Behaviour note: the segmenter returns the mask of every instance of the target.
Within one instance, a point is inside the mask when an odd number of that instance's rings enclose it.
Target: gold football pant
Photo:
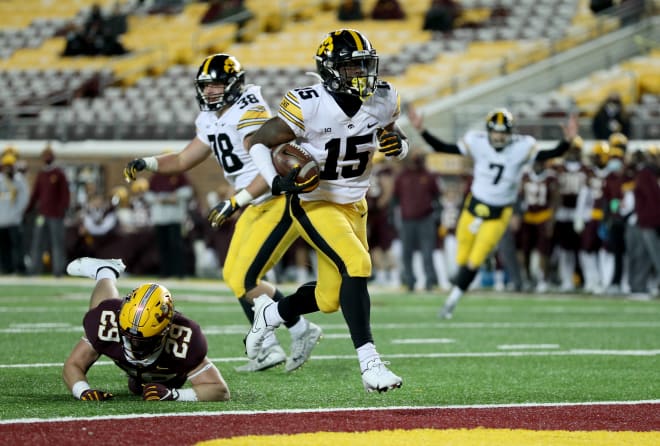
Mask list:
[[[338,204],[325,201],[301,201],[295,194],[291,199],[291,214],[294,220],[294,226],[301,237],[315,249],[318,260],[318,274],[315,294],[318,307],[324,313],[336,312],[340,306],[339,295],[343,277],[359,277],[368,278],[371,274],[371,264],[366,235],[367,203],[365,199],[349,204]]]
[[[483,220],[475,216],[467,209],[463,209],[460,215],[456,230],[457,248],[456,261],[458,266],[467,266],[472,269],[478,269],[485,261],[489,255],[496,247],[506,230],[512,214],[512,207],[505,207],[498,218]]]
[[[286,196],[278,196],[260,204],[248,206],[237,221],[228,251],[223,269],[223,278],[234,294],[240,298],[249,290],[257,285],[265,273],[273,267],[281,258],[298,236],[293,228],[292,221],[288,211]]]

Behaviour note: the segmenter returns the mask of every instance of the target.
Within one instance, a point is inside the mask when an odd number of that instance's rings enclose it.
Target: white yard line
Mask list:
[[[484,352],[458,352],[436,353],[398,353],[383,355],[384,358],[425,359],[452,358],[482,358],[505,357],[544,356],[639,356],[643,357],[660,355],[660,350],[656,349],[652,350],[609,350],[587,349],[570,349],[561,351],[506,351]],[[62,367],[64,363],[25,363],[23,364],[0,364],[0,369],[30,368],[49,367]],[[316,355],[311,357],[316,361],[319,360],[355,360],[355,355]],[[220,363],[243,362],[247,359],[240,357],[229,357],[211,358],[212,362]],[[99,366],[114,365],[112,361],[97,361],[94,366]]]

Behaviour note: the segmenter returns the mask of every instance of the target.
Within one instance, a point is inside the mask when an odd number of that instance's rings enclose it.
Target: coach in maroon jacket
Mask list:
[[[634,196],[634,207],[637,220],[637,231],[640,239],[639,248],[644,251],[641,255],[642,261],[651,265],[642,265],[638,268],[631,268],[630,274],[631,288],[633,288],[633,282],[639,288],[644,285],[647,277],[634,277],[646,270],[645,266],[652,266],[655,270],[655,275],[660,274],[660,167],[657,163],[657,159],[653,162],[652,157],[647,155],[648,157],[640,166],[635,177]]]
[[[412,264],[413,255],[415,250],[420,250],[422,258],[426,280],[425,286],[426,290],[430,290],[437,285],[438,281],[433,259],[433,251],[437,244],[437,230],[439,222],[439,206],[440,190],[435,177],[426,167],[424,152],[416,151],[409,156],[402,171],[396,176],[393,196],[400,209],[401,221],[399,232],[402,245],[402,282],[410,291],[414,291],[416,279],[414,275]]]
[[[44,165],[37,175],[26,211],[27,214],[36,207],[37,213],[34,225],[32,240],[30,274],[41,274],[43,265],[42,260],[46,240],[50,240],[52,272],[57,277],[63,275],[66,263],[65,246],[65,235],[64,218],[70,203],[70,194],[68,182],[63,170],[53,164],[55,159],[53,150],[48,145],[40,154]]]

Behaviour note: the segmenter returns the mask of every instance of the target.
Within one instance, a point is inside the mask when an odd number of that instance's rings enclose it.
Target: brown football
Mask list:
[[[309,192],[315,189],[319,185],[320,168],[318,164],[305,149],[294,143],[284,143],[273,149],[271,154],[274,167],[279,175],[286,176],[296,165],[300,165],[300,170],[296,178],[296,183],[304,183],[314,178],[316,179],[311,182],[309,186],[305,188],[304,192]]]

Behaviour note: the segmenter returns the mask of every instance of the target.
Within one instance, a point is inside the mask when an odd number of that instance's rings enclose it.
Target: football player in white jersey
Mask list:
[[[395,125],[400,113],[400,96],[389,83],[378,80],[378,56],[368,39],[355,29],[342,29],[328,33],[318,48],[315,59],[320,83],[290,90],[281,101],[278,116],[267,121],[251,138],[249,150],[262,176],[271,187],[274,196],[285,192],[297,233],[315,249],[318,260],[318,281],[302,285],[294,294],[274,303],[267,295],[255,299],[255,323],[246,338],[246,347],[249,358],[255,356],[265,335],[284,322],[293,320],[300,315],[318,311],[331,314],[341,308],[357,352],[365,390],[381,392],[400,387],[403,379],[391,372],[376,350],[370,326],[370,298],[366,283],[372,272],[366,236],[366,193],[369,185],[373,154],[379,150],[385,155],[401,159],[407,154],[408,147],[405,137]],[[293,140],[302,145],[320,165],[320,185],[311,192],[303,193],[304,184],[298,184],[292,176],[278,176],[271,161],[271,148]]]
[[[245,84],[245,71],[235,57],[227,54],[214,54],[204,59],[199,68],[195,82],[198,100],[201,112],[195,120],[197,135],[181,152],[136,159],[128,163],[124,171],[127,181],[134,180],[137,172],[144,170],[172,173],[186,171],[201,163],[213,154],[221,167],[225,177],[238,193],[220,203],[210,212],[209,219],[213,227],[219,226],[241,207],[250,204],[238,219],[223,269],[223,278],[236,296],[250,322],[254,320],[253,298],[265,294],[278,301],[283,296],[273,285],[261,279],[279,260],[297,237],[283,197],[274,197],[269,193],[258,192],[268,188],[245,148],[254,133],[271,115],[270,108],[263,98],[259,86]],[[287,359],[274,334],[266,339],[259,354],[247,364],[237,368],[238,371],[255,371],[264,370],[286,361],[286,371],[293,371],[304,363],[300,351],[317,342],[321,335],[321,328],[301,317],[290,321],[286,324],[292,335],[291,356]]]
[[[426,142],[437,152],[468,156],[473,159],[473,181],[460,216],[456,233],[458,246],[456,260],[459,269],[449,296],[439,316],[446,319],[450,319],[460,298],[470,285],[482,264],[496,247],[507,227],[512,214],[512,208],[517,196],[523,173],[523,168],[535,160],[545,160],[563,155],[569,148],[577,133],[578,125],[576,116],[571,116],[567,124],[562,126],[564,138],[554,149],[539,151],[534,137],[513,133],[513,118],[510,112],[503,108],[494,109],[486,116],[486,130],[469,130],[457,144],[448,144],[435,137],[424,128],[422,115],[411,106],[408,112],[408,116],[413,127],[419,131]]]

